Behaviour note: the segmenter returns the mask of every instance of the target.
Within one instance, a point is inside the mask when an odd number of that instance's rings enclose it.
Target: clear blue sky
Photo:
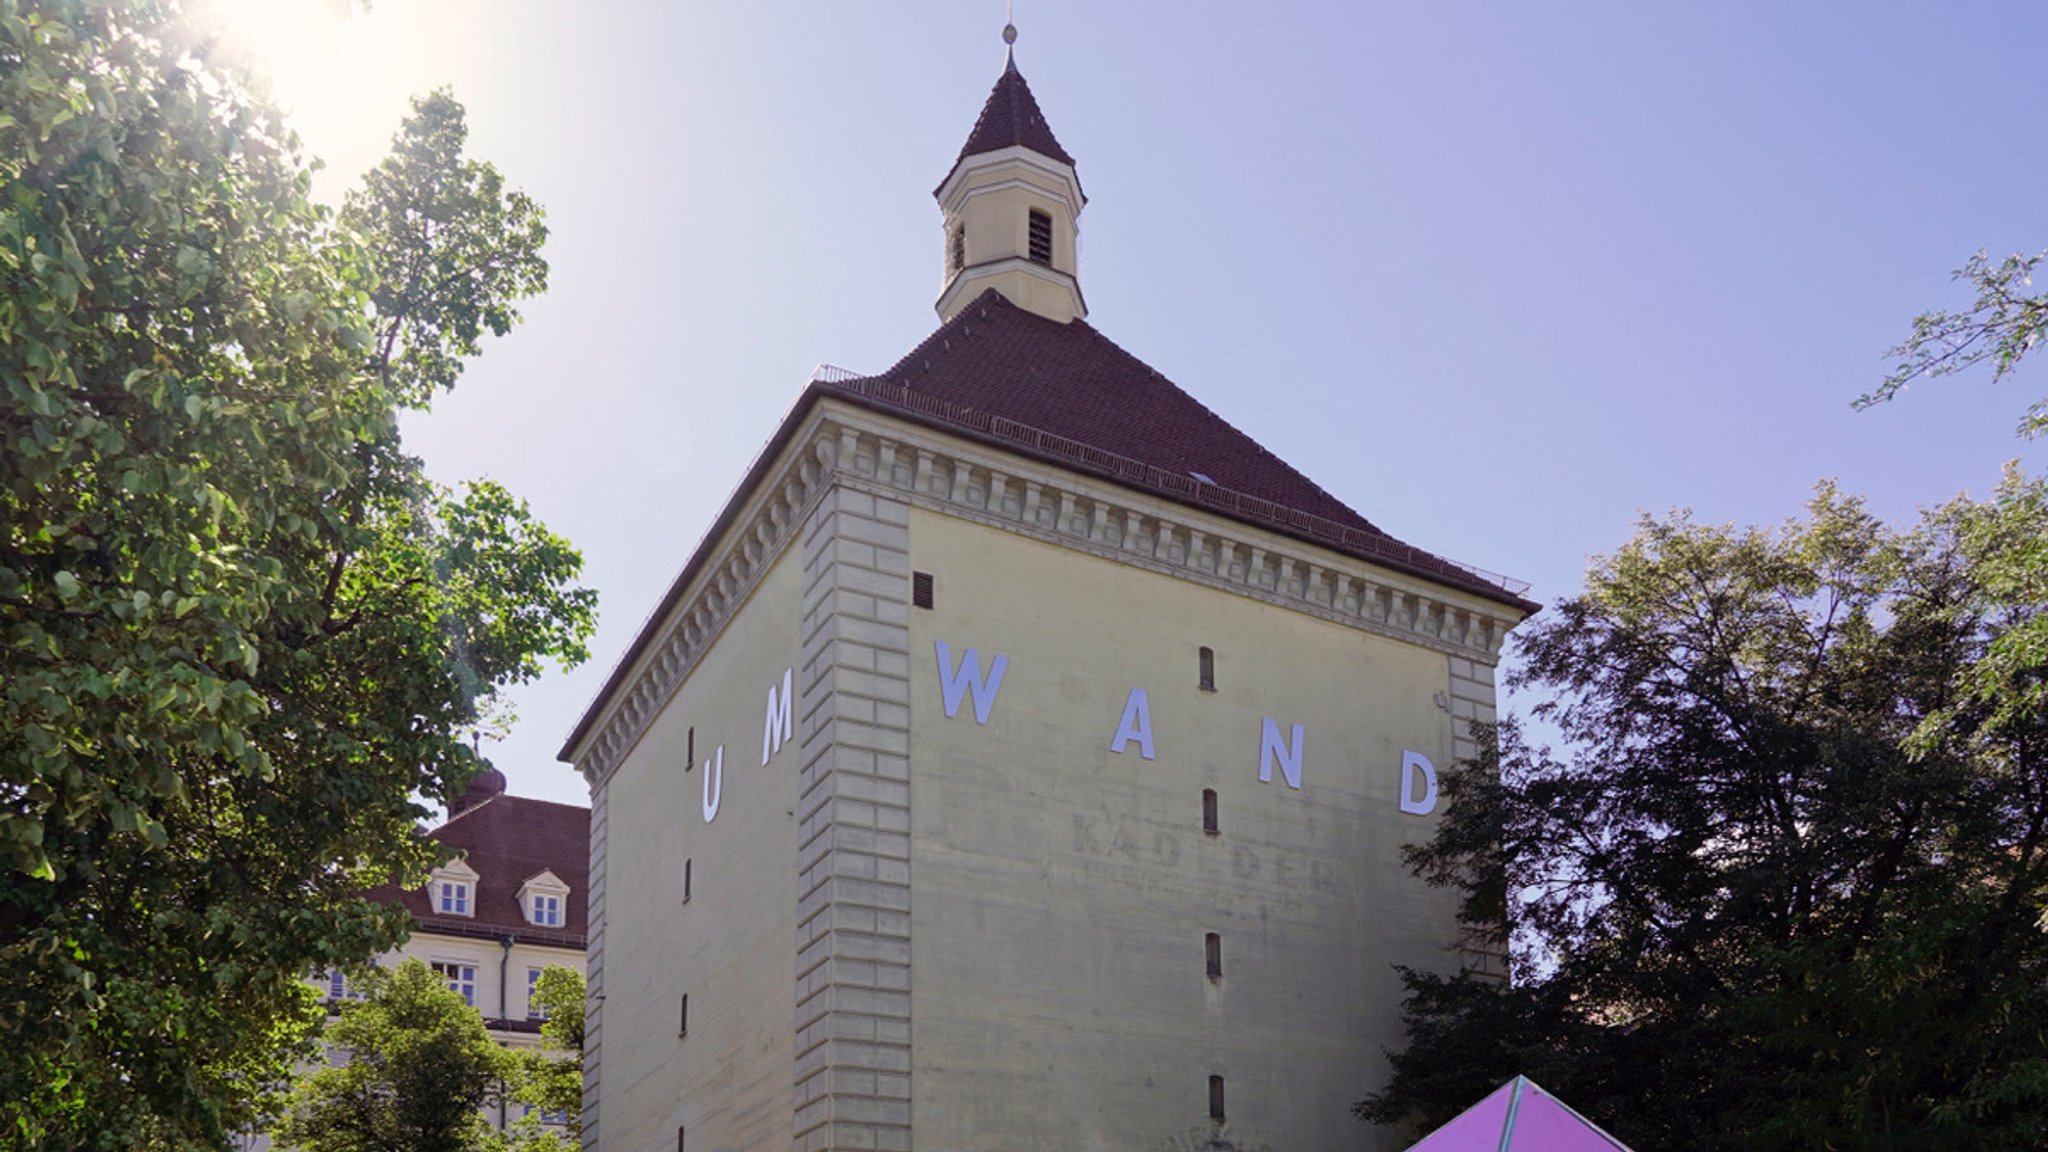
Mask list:
[[[1017,59],[1092,199],[1082,218],[1082,279],[1095,325],[1397,537],[1531,582],[1546,603],[1575,590],[1588,557],[1624,542],[1638,513],[1690,505],[1703,520],[1774,523],[1796,513],[1818,479],[1834,478],[1895,521],[1963,490],[1986,493],[2005,459],[2048,460],[2012,434],[2026,403],[2048,391],[2048,365],[2038,360],[1996,388],[1982,375],[1921,387],[1883,410],[1851,412],[1918,310],[1966,302],[1948,274],[1981,246],[1997,254],[2048,247],[2048,166],[2039,131],[2048,100],[2048,6],[2036,3],[1699,4],[1557,3],[1210,5],[1021,0]],[[380,0],[352,29],[297,38],[292,73],[347,79],[292,96],[331,195],[395,128],[403,92],[449,82],[470,109],[473,151],[548,206],[553,285],[514,336],[494,342],[432,417],[408,423],[408,442],[445,481],[486,474],[507,483],[583,549],[603,610],[592,662],[522,690],[514,735],[487,750],[517,793],[583,802],[585,790],[554,752],[819,361],[870,372],[887,366],[932,329],[942,247],[931,190],[946,172],[1002,64],[1000,1],[863,4],[543,3],[538,0]]]

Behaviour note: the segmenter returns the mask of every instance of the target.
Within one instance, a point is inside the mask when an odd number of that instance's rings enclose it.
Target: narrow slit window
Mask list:
[[[693,858],[686,858],[682,881],[682,902],[687,903],[691,899],[693,872]]]
[[[686,1152],[685,1147],[685,1126],[678,1126],[676,1136],[676,1152]]]
[[[687,1036],[689,1021],[689,994],[682,994],[679,1000],[679,1038]]]
[[[1212,979],[1222,977],[1222,961],[1220,937],[1219,933],[1207,933],[1205,940],[1206,974]]]
[[[1041,211],[1033,210],[1029,212],[1029,259],[1033,262],[1048,266],[1052,264],[1052,221],[1049,215]]]
[[[696,761],[694,749],[694,727],[690,727],[687,732],[686,741],[686,763],[685,768],[686,772],[693,769]]]
[[[1207,691],[1215,691],[1215,665],[1213,649],[1205,646],[1198,650],[1198,688]]]
[[[913,606],[922,609],[932,609],[934,605],[934,577],[929,572],[913,572]]]
[[[1208,834],[1216,835],[1219,831],[1218,797],[1215,789],[1204,789],[1202,795],[1203,831]]]
[[[949,265],[951,271],[957,272],[963,269],[965,265],[964,225],[956,225],[952,231],[949,241]]]
[[[1209,1113],[1212,1120],[1220,1122],[1225,1120],[1224,1087],[1224,1078],[1219,1075],[1211,1075],[1209,1079]]]

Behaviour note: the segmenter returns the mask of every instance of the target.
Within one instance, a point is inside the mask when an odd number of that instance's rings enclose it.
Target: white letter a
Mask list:
[[[1110,746],[1112,752],[1122,754],[1130,740],[1137,740],[1142,758],[1146,760],[1155,759],[1147,690],[1143,688],[1133,688],[1130,693],[1117,731]]]

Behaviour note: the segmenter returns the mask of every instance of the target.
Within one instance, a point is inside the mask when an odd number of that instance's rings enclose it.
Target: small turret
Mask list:
[[[1019,307],[1061,322],[1085,318],[1087,311],[1078,281],[1076,221],[1085,201],[1072,158],[1058,143],[1011,54],[954,166],[935,192],[944,218],[944,285],[935,308],[946,321],[986,289],[993,287]],[[1005,27],[1005,41],[1015,43],[1014,27]]]
[[[487,766],[472,779],[464,793],[452,799],[448,805],[448,816],[451,818],[505,792],[507,785],[507,780],[504,774],[496,768]]]

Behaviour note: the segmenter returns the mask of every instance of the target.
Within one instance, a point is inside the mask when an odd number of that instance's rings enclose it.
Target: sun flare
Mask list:
[[[201,19],[220,32],[227,47],[267,77],[279,102],[290,111],[312,99],[320,99],[344,82],[348,62],[343,59],[348,23],[361,15],[347,6],[330,0],[201,0],[198,10]]]
[[[195,16],[220,34],[220,43],[260,75],[309,155],[322,159],[327,169],[316,183],[316,195],[330,199],[382,154],[405,111],[407,98],[455,80],[463,53],[461,33],[470,14],[466,5],[424,5],[408,0],[381,0],[367,7],[354,0],[195,0]]]

